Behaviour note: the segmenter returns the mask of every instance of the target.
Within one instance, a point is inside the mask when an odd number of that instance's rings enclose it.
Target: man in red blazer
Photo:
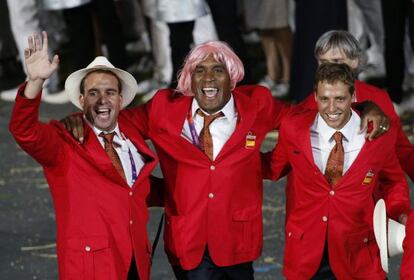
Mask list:
[[[290,172],[286,195],[289,205],[286,218],[286,237],[284,263],[284,275],[289,279],[385,279],[373,233],[372,219],[374,204],[373,193],[381,180],[387,206],[388,216],[396,220],[404,221],[411,210],[409,201],[408,186],[396,155],[394,146],[397,138],[397,126],[392,123],[389,132],[379,138],[366,142],[364,136],[357,133],[361,118],[350,108],[354,100],[354,74],[350,67],[345,64],[320,64],[315,79],[315,99],[318,110],[304,108],[291,113],[282,120],[278,143],[272,155],[271,167],[273,179],[278,179],[286,173]]]
[[[25,51],[25,62],[27,67],[28,79],[19,89],[9,128],[19,145],[43,166],[45,175],[49,184],[56,212],[57,232],[57,248],[59,271],[59,279],[71,280],[86,279],[116,280],[123,279],[149,279],[151,250],[146,230],[148,215],[146,200],[150,190],[149,175],[157,163],[157,159],[147,146],[137,130],[125,117],[118,117],[119,111],[129,104],[135,96],[137,84],[134,78],[128,73],[114,67],[105,57],[98,57],[86,68],[71,74],[66,81],[65,88],[73,103],[83,111],[85,120],[85,138],[83,144],[77,143],[59,122],[52,121],[48,124],[39,122],[39,108],[43,83],[58,67],[58,57],[54,56],[51,62],[48,57],[47,36],[44,31],[42,40],[40,34],[29,36],[29,46]],[[108,137],[113,139],[112,145]]]
[[[290,107],[273,98],[268,89],[260,86],[245,86],[235,87],[237,82],[243,78],[244,69],[241,61],[224,42],[207,42],[192,49],[185,62],[179,78],[177,90],[160,90],[150,102],[138,108],[122,113],[135,123],[141,134],[152,140],[160,160],[161,168],[165,178],[166,190],[164,202],[166,221],[164,235],[165,249],[178,279],[253,279],[252,262],[260,256],[262,247],[262,181],[260,157],[260,147],[267,132],[278,126],[283,115],[289,111]],[[219,112],[223,113],[209,125],[209,129],[212,139],[212,150],[210,155],[207,151],[206,144],[198,142],[198,136],[203,133],[205,119]]]
[[[320,37],[315,46],[315,57],[319,64],[324,62],[341,63],[347,63],[357,74],[362,70],[365,65],[366,61],[363,50],[361,49],[357,40],[349,32],[340,30],[334,30],[327,32]],[[401,123],[398,116],[395,111],[393,104],[387,92],[381,89],[365,83],[356,79],[355,84],[355,98],[356,102],[361,102],[369,100],[378,105],[393,122],[397,127],[397,135],[396,150],[399,161],[406,174],[414,181],[414,147],[410,142],[402,129]],[[314,93],[312,93],[301,103],[304,107],[315,109],[316,105],[314,97]]]

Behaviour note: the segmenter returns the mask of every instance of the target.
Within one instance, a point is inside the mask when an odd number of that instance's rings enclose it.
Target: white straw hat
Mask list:
[[[107,70],[112,72],[117,75],[120,80],[122,84],[122,100],[121,109],[125,108],[128,104],[132,102],[137,92],[137,82],[133,76],[129,73],[123,70],[116,68],[110,63],[106,57],[102,56],[98,56],[85,68],[77,71],[73,73],[66,79],[65,86],[65,91],[68,95],[71,102],[78,108],[83,109],[79,101],[80,89],[80,85],[81,81],[87,73],[92,72],[99,69]]]
[[[374,209],[373,221],[374,231],[375,238],[380,250],[381,265],[384,271],[388,274],[388,258],[403,253],[403,249],[402,244],[405,237],[405,226],[393,220],[386,217],[386,208],[384,200],[380,199],[377,203]]]

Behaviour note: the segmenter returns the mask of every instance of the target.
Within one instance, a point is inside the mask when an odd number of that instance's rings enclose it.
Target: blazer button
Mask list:
[[[332,191],[329,191],[329,195],[334,196],[335,195],[335,191],[334,190],[330,190]]]
[[[214,165],[211,165],[210,168],[210,170],[214,171],[216,169]]]
[[[289,232],[288,235],[288,237],[291,237],[292,233],[293,232]]]
[[[133,192],[131,190],[129,193],[129,196],[133,196]]]
[[[364,243],[368,243],[368,238],[364,238],[363,241]]]
[[[211,199],[214,198],[214,194],[213,193],[209,193],[208,197]]]
[[[133,224],[133,220],[131,220],[128,222],[132,225]]]
[[[325,216],[323,216],[322,219],[324,222],[327,222],[328,218]]]
[[[85,251],[90,252],[91,251],[91,247],[89,246],[85,246]]]

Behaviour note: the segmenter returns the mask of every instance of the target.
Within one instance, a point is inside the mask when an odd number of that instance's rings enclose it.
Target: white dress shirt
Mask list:
[[[131,141],[128,139],[120,132],[118,124],[117,124],[114,130],[105,132],[100,130],[96,127],[92,126],[94,132],[103,148],[104,148],[104,138],[99,136],[100,132],[107,133],[115,132],[113,140],[114,144],[115,143],[119,145],[113,145],[120,159],[124,172],[127,182],[130,187],[136,182],[133,180],[132,171],[132,165],[130,156],[128,151],[131,151],[132,158],[135,164],[137,174],[137,178],[141,170],[145,163],[143,158],[138,151]]]
[[[232,95],[230,99],[226,104],[220,111],[225,115],[216,119],[211,123],[209,127],[210,133],[212,137],[213,147],[213,160],[217,157],[224,145],[233,133],[235,129],[237,123],[237,119],[238,115],[235,109],[234,99]],[[191,110],[197,135],[199,135],[204,125],[204,118],[196,113],[198,109],[202,110],[206,115],[211,115],[206,112],[200,108],[195,98],[194,97],[192,104]],[[182,129],[182,136],[188,140],[193,143],[189,124],[187,118]]]
[[[314,161],[322,173],[325,173],[326,164],[330,153],[335,144],[335,140],[333,139],[333,135],[337,130],[329,126],[318,113],[310,130],[311,140],[311,144]],[[343,134],[342,144],[344,149],[344,161],[343,174],[348,170],[358,155],[365,142],[365,135],[362,133],[358,133],[361,121],[360,117],[353,111],[352,111],[350,120],[345,125],[342,129],[338,130]]]

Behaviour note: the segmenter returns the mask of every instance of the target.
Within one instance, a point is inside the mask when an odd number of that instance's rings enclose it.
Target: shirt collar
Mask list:
[[[344,138],[348,143],[352,142],[354,136],[359,129],[360,124],[361,120],[357,113],[351,110],[351,117],[344,127],[338,130],[343,134]],[[319,112],[318,114],[313,127],[319,134],[322,139],[327,142],[332,141],[332,136],[337,130],[329,126],[320,115]]]
[[[119,128],[118,122],[117,124],[116,122],[116,126],[113,130],[109,131],[103,131],[98,128],[94,126],[87,120],[85,116],[84,115],[84,119],[89,126],[91,127],[95,134],[98,138],[99,140],[99,136],[102,132],[105,134],[113,132],[115,132],[115,137],[114,135],[115,142],[123,141],[121,140],[123,139]]]
[[[229,120],[233,119],[236,115],[234,100],[232,93],[231,96],[229,100],[224,107],[220,110],[228,120]],[[194,98],[193,98],[191,111],[192,113],[193,118],[195,118],[196,113],[198,109],[199,109],[205,113],[205,114],[210,115],[210,114],[201,109],[196,99]]]

